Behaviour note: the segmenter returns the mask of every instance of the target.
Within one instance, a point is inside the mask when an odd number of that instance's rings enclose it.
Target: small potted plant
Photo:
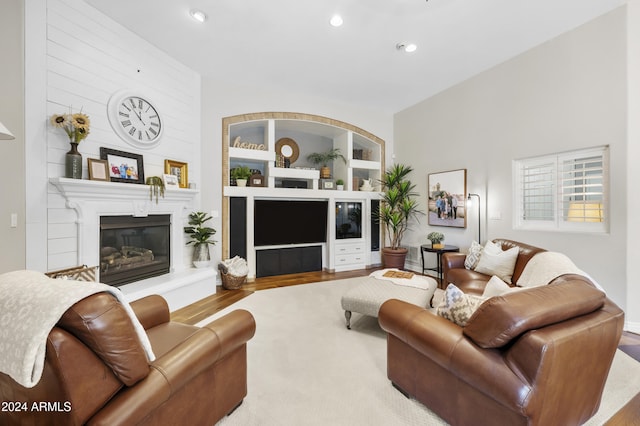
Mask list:
[[[209,244],[214,245],[215,241],[210,238],[216,233],[216,230],[210,227],[204,226],[204,223],[213,218],[212,217],[203,212],[192,212],[189,216],[189,220],[188,222],[190,226],[184,227],[184,231],[191,239],[186,245],[194,244],[193,263],[196,268],[200,268],[208,266],[210,262]]]
[[[341,179],[337,179],[336,182],[336,186],[337,190],[341,191],[344,190],[344,181]]]
[[[331,171],[328,165],[329,162],[334,160],[340,158],[346,163],[346,159],[341,153],[339,148],[335,148],[323,153],[312,153],[307,156],[307,160],[311,161],[312,163],[317,165],[321,165],[320,174],[320,178],[328,179],[331,175]]]
[[[231,170],[231,177],[236,180],[236,185],[242,187],[246,186],[248,180],[251,176],[251,171],[248,166],[239,166]]]
[[[427,235],[427,239],[429,239],[430,240],[432,244],[432,248],[436,249],[440,249],[444,248],[444,244],[441,242],[445,239],[444,234],[443,234],[439,232],[432,232]]]
[[[162,178],[157,176],[151,176],[146,179],[145,183],[150,186],[150,200],[152,200],[155,195],[156,204],[158,204],[159,195],[164,198],[165,192],[165,187],[164,182]]]

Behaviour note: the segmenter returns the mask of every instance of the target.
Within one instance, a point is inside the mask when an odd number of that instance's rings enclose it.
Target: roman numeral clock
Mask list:
[[[149,149],[157,146],[160,142],[163,130],[163,122],[156,106],[146,97],[129,90],[125,90],[114,93],[109,100],[107,108],[109,121],[112,127],[118,136],[131,145],[144,149]]]

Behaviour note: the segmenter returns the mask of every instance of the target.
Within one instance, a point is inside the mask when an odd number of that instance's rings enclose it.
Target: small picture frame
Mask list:
[[[186,163],[173,160],[165,159],[164,164],[165,174],[173,175],[177,177],[180,188],[188,188],[188,164]]]
[[[321,186],[323,190],[335,190],[335,184],[334,180],[330,179],[321,179]]]
[[[115,182],[141,184],[145,183],[144,175],[143,156],[139,154],[132,153],[100,147],[100,155],[101,159],[107,161],[110,181]]]
[[[163,174],[163,181],[166,189],[179,189],[179,183],[178,178],[176,175],[168,174]]]
[[[249,186],[254,187],[264,187],[265,185],[265,176],[259,173],[255,173],[253,174],[252,174],[249,180]]]
[[[105,160],[90,158],[87,159],[89,179],[99,181],[110,181],[108,162]]]

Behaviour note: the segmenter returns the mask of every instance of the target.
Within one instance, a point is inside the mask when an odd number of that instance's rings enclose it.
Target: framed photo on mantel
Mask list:
[[[428,224],[432,226],[441,226],[466,228],[466,196],[467,192],[466,181],[466,169],[460,169],[446,172],[433,173],[428,175]]]
[[[100,156],[102,160],[106,160],[108,164],[110,181],[115,182],[145,184],[144,176],[143,155],[132,153],[101,147],[100,150]]]

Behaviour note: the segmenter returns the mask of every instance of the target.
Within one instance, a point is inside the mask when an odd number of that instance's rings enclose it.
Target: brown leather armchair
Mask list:
[[[577,275],[567,275],[546,286],[532,288],[488,299],[478,308],[464,328],[417,306],[395,300],[384,302],[379,313],[380,324],[388,333],[388,347],[387,374],[393,385],[406,395],[415,398],[452,425],[581,425],[597,412],[605,383],[622,332],[624,313],[584,277]]]
[[[156,359],[149,363],[128,315],[116,298],[108,293],[98,293],[81,300],[68,310],[48,335],[43,376],[34,388],[25,388],[5,374],[0,374],[0,400],[13,403],[11,409],[0,412],[0,425],[158,425],[177,424],[212,425],[239,406],[247,392],[246,342],[254,336],[255,322],[249,311],[237,310],[201,328],[170,321],[169,307],[161,296],[150,296],[131,303],[133,310],[148,334]]]
[[[449,252],[442,255],[442,266],[445,288],[448,283],[452,283],[466,293],[482,295],[485,287],[491,276],[471,270],[465,269],[464,263],[466,258],[466,254],[455,252]],[[546,251],[547,250],[515,241],[504,239],[494,239],[493,242],[501,246],[503,251],[515,247],[519,247],[519,252],[513,274],[512,282],[516,283],[529,260],[536,254]]]

